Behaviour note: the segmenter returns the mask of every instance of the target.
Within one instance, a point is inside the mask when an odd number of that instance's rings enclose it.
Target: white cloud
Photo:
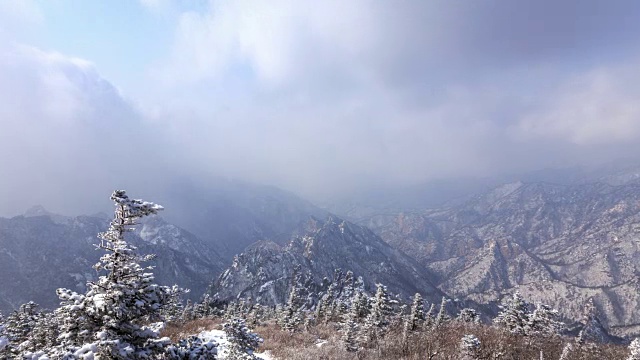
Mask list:
[[[116,186],[134,185],[147,176],[145,169],[154,163],[147,149],[151,141],[143,136],[138,116],[129,105],[109,83],[100,77],[93,66],[85,61],[39,50],[31,47],[10,45],[2,48],[0,59],[0,166],[2,173],[0,180],[0,214],[10,214],[36,204],[41,204],[55,211],[76,213],[95,210],[97,205],[104,203],[103,198]]]
[[[592,22],[597,3],[556,7],[549,13],[550,3],[528,1],[525,12],[518,6],[460,6],[448,1],[387,3],[376,1],[238,1],[211,1],[205,11],[183,13],[178,21],[173,53],[156,67],[154,75],[165,80],[159,113],[170,125],[175,147],[196,167],[206,164],[217,172],[275,184],[307,194],[352,189],[373,182],[416,182],[433,177],[479,175],[588,160],[595,151],[590,145],[637,139],[635,107],[631,106],[638,93],[627,87],[628,75],[617,71],[607,75],[611,84],[598,82],[594,74],[567,80],[571,62],[579,63],[583,72],[590,73],[597,62],[589,60],[608,38],[623,39],[615,18],[624,9],[615,7],[599,13],[597,25]],[[593,107],[576,110],[579,103],[589,103]],[[557,36],[571,29],[575,36]],[[537,26],[545,20],[549,31]],[[611,155],[624,153],[621,147]],[[554,92],[546,90],[560,84]]]
[[[552,15],[541,1],[528,1],[526,14],[519,7],[461,6],[448,1],[386,3],[374,0],[334,1],[209,1],[203,10],[178,13],[181,7],[165,1],[141,0],[151,11],[169,7],[168,23],[176,19],[173,50],[157,62],[146,84],[141,106],[154,116],[147,122],[89,62],[21,46],[5,46],[0,53],[0,162],[14,172],[0,180],[5,209],[45,201],[81,212],[96,198],[117,184],[142,182],[153,169],[163,171],[166,179],[190,167],[189,174],[225,175],[278,185],[307,195],[318,196],[381,183],[410,183],[436,177],[489,174],[591,159],[606,144],[610,157],[628,152],[628,145],[639,138],[637,73],[632,67],[612,66],[606,52],[597,52],[607,39],[622,39],[616,26],[604,26],[618,13],[606,11],[603,20],[593,25],[591,1],[578,8],[559,6]],[[143,162],[118,163],[133,148],[152,149],[142,154]],[[81,199],[63,201],[64,193],[85,193]],[[15,195],[15,189],[31,189],[26,199]],[[556,36],[569,28],[576,36]],[[620,55],[619,63],[634,63],[632,59]],[[539,29],[542,18],[551,30]],[[603,40],[595,41],[592,26]],[[567,79],[568,68],[576,75]]]
[[[542,106],[523,118],[517,125],[517,130],[520,135],[528,138],[535,137],[551,138],[560,141],[565,141],[578,145],[591,145],[635,142],[640,139],[640,73],[635,66],[620,66],[622,67],[598,68],[573,76],[564,82],[555,92],[548,94]]]

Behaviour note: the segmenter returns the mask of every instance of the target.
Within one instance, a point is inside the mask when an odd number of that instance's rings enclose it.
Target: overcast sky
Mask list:
[[[179,1],[159,0],[79,1],[0,1],[0,215],[13,215],[36,203],[63,213],[90,212],[115,186],[144,190],[145,194],[177,175],[205,180],[217,175],[276,185],[314,199],[375,185],[405,185],[437,178],[486,175],[596,162],[636,155],[640,146],[640,1],[567,0],[475,1],[403,0]]]

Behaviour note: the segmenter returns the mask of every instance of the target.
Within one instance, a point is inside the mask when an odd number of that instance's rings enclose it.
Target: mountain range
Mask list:
[[[421,196],[429,196],[431,191],[417,191],[410,204],[404,201],[352,201],[319,207],[290,193],[276,188],[230,181],[217,183],[205,191],[187,187],[175,188],[163,217],[154,217],[139,225],[129,239],[144,253],[157,253],[154,270],[158,282],[192,288],[190,295],[195,300],[208,290],[224,299],[247,297],[269,304],[285,301],[294,271],[304,271],[316,285],[332,275],[335,269],[350,270],[357,276],[362,276],[369,289],[379,281],[404,299],[419,291],[432,303],[443,295],[492,308],[505,295],[518,291],[529,301],[546,303],[559,310],[565,321],[571,323],[580,319],[585,305],[592,297],[603,324],[615,335],[640,334],[640,253],[640,167],[628,167],[594,171],[545,173],[523,176],[524,180],[492,185],[496,180],[482,182],[467,188],[458,183],[450,186],[449,195],[421,207]],[[31,299],[49,308],[56,305],[55,288],[64,287],[80,290],[96,275],[91,268],[101,254],[95,250],[96,235],[108,227],[109,217],[104,215],[68,217],[49,213],[37,207],[20,216],[0,219],[0,308],[5,313]]]

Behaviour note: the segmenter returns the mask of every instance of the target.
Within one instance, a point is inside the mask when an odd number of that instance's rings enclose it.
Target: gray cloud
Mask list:
[[[113,86],[99,76],[91,64],[83,60],[66,57],[60,54],[44,52],[31,47],[8,45],[2,49],[0,57],[0,165],[2,172],[0,179],[0,214],[11,214],[37,204],[43,204],[53,210],[65,213],[89,212],[101,208],[113,187],[128,186],[141,186],[142,182],[151,178],[147,172],[155,168],[154,163],[159,162],[151,147],[156,143],[148,133],[136,112],[119,94]]]
[[[200,90],[184,94],[190,110],[195,99],[204,98],[207,106],[183,124],[185,132],[198,134],[188,144],[203,144],[199,153],[223,170],[278,183],[306,192],[352,188],[370,182],[416,182],[435,177],[463,175],[486,175],[498,171],[525,170],[529,167],[563,165],[593,159],[601,152],[612,158],[627,151],[624,147],[637,138],[636,124],[640,123],[633,105],[638,96],[633,66],[638,49],[635,38],[640,22],[634,21],[636,2],[618,3],[606,7],[598,1],[552,2],[539,1],[458,3],[441,1],[384,3],[364,0],[352,2],[302,2],[282,1],[267,5],[260,2],[212,2],[208,13],[184,13],[178,26],[174,54],[161,69],[166,81],[182,89],[191,85]],[[180,98],[172,97],[173,104],[180,104]],[[177,119],[184,108],[173,115]]]
[[[0,58],[1,160],[14,173],[2,177],[4,213],[34,203],[67,201],[66,211],[84,211],[115,184],[129,187],[178,174],[202,179],[220,175],[279,185],[316,199],[368,186],[409,184],[452,176],[476,176],[614,159],[637,149],[640,132],[638,45],[640,3],[633,1],[606,3],[599,1],[484,1],[480,2],[422,1],[379,2],[366,0],[310,2],[281,0],[267,3],[258,1],[211,1],[204,12],[178,13],[172,52],[155,63],[144,82],[145,93],[132,104],[122,96],[86,62],[23,47],[9,47]],[[74,192],[84,195],[70,200],[66,195]],[[131,160],[130,149],[143,149]]]

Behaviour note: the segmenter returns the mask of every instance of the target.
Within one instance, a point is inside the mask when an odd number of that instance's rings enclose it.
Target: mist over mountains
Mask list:
[[[562,316],[570,322],[579,320],[584,304],[592,298],[604,324],[611,333],[625,335],[637,333],[640,265],[638,222],[640,214],[640,170],[628,164],[594,171],[574,170],[548,172],[544,180],[553,180],[553,174],[563,174],[557,182],[531,180],[508,183],[491,188],[486,180],[466,188],[454,182],[448,185],[455,195],[438,205],[420,205],[419,199],[429,191],[415,192],[414,198],[368,198],[366,204],[351,201],[333,205],[333,209],[349,209],[336,215],[283,190],[236,181],[219,182],[207,191],[199,193],[188,187],[176,188],[175,198],[182,199],[172,203],[162,217],[153,217],[138,226],[129,239],[143,252],[157,254],[154,272],[159,283],[191,287],[190,299],[198,299],[206,292],[224,299],[251,298],[271,305],[285,301],[295,272],[304,273],[318,286],[338,268],[362,276],[369,288],[380,281],[405,299],[419,291],[431,302],[437,302],[441,295],[485,306],[487,312],[503,297],[517,290],[530,301],[540,301],[560,309]],[[0,308],[6,312],[31,299],[49,308],[56,305],[55,289],[65,286],[80,291],[95,275],[88,270],[98,257],[94,249],[97,234],[106,228],[109,218],[104,215],[68,217],[51,213],[40,207],[34,207],[23,215],[0,219],[0,251],[3,276],[0,280]],[[408,206],[405,199],[418,206]]]

